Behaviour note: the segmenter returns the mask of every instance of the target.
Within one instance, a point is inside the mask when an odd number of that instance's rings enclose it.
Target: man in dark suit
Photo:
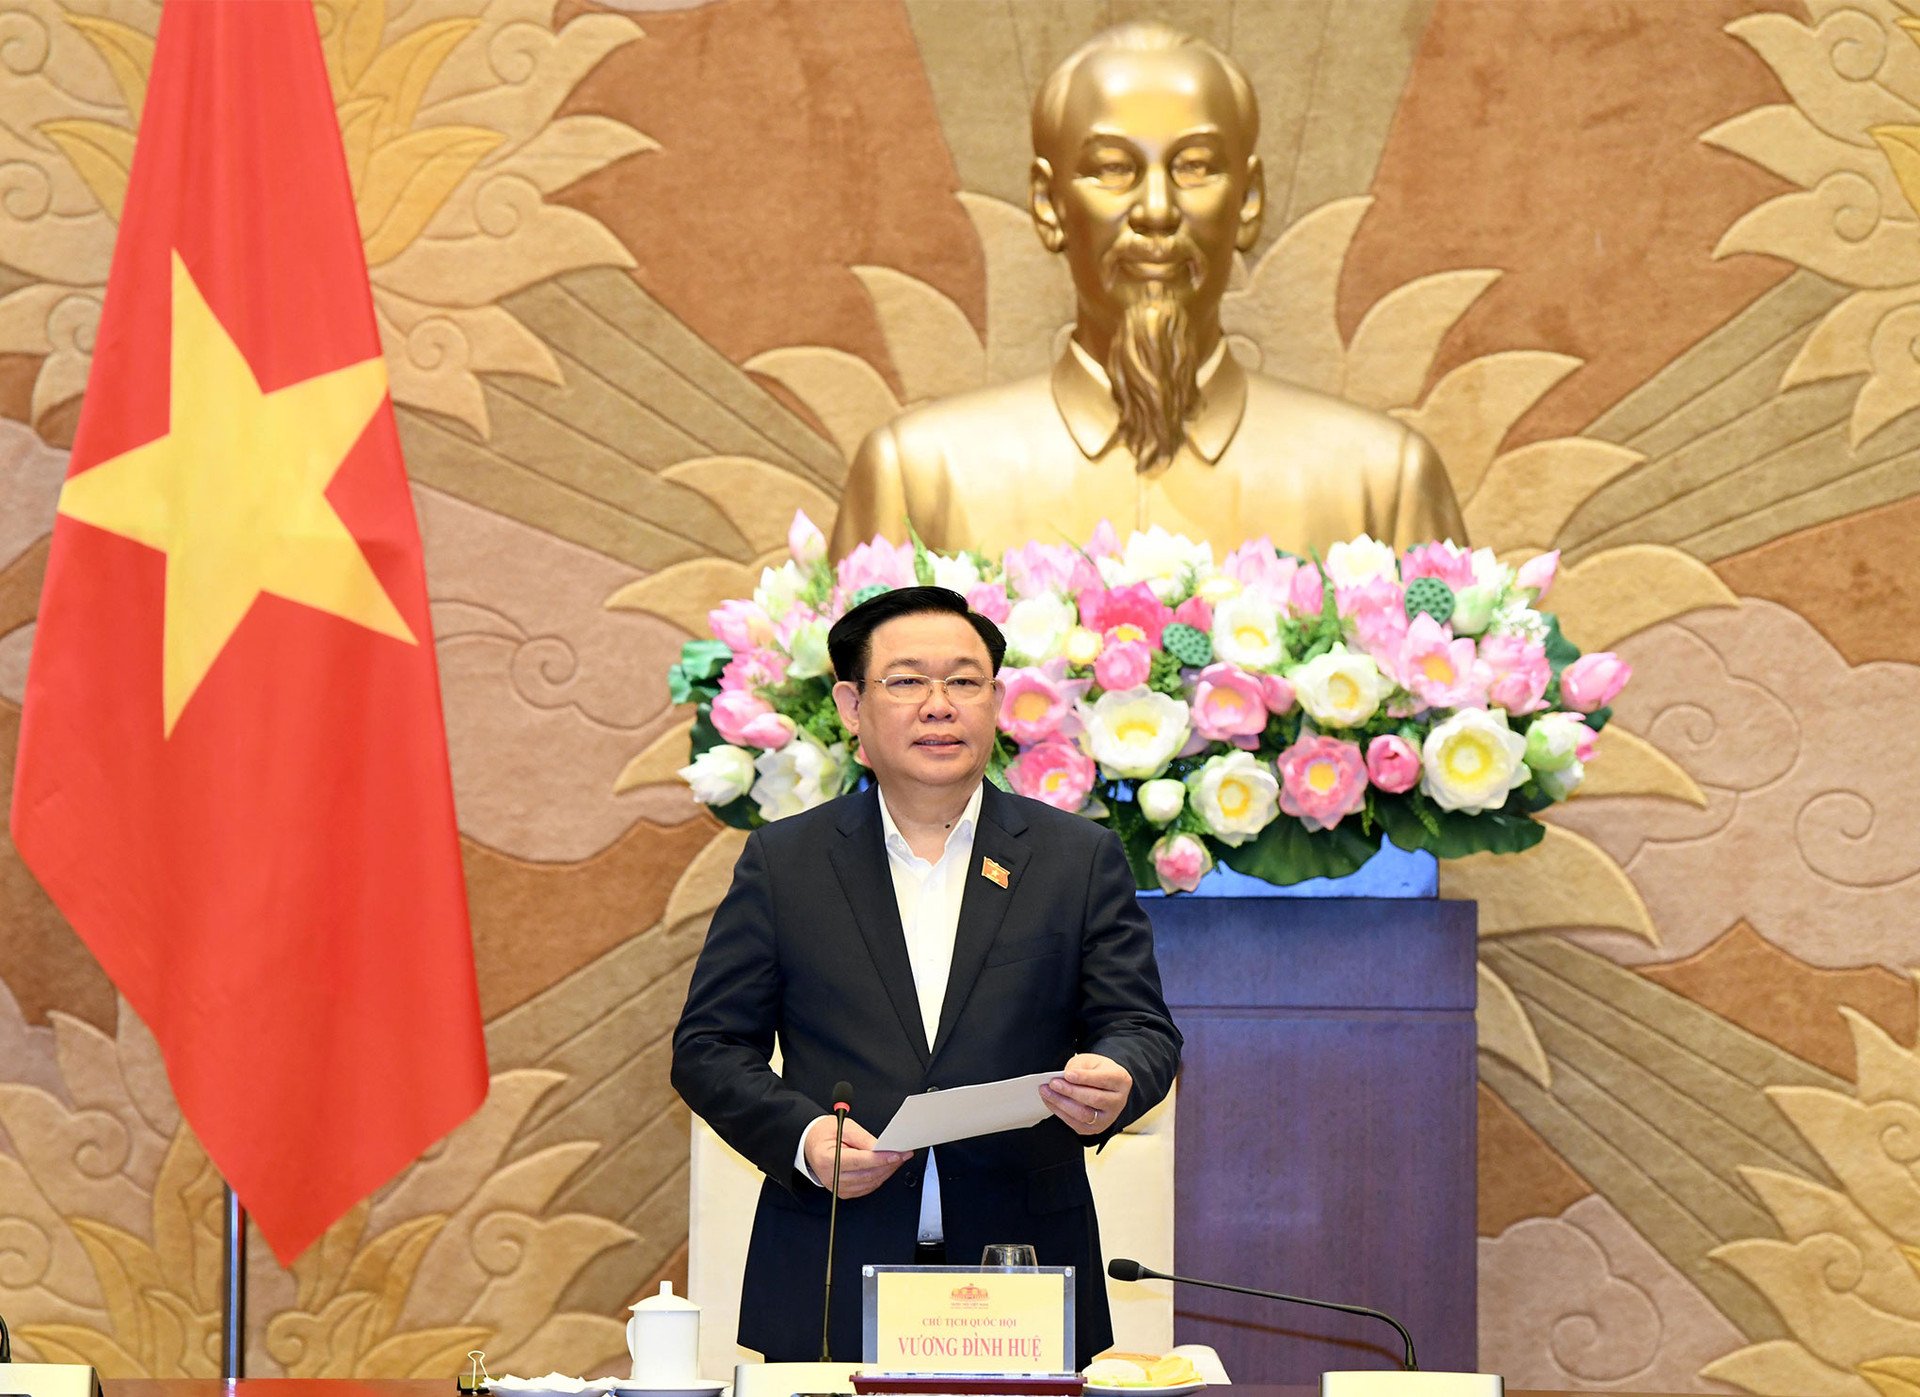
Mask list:
[[[1100,1143],[1163,1099],[1178,1067],[1181,1038],[1165,1009],[1147,920],[1116,835],[1086,819],[1001,791],[982,780],[996,731],[1003,637],[953,591],[925,586],[891,591],[847,612],[828,637],[840,713],[876,776],[876,786],[754,831],[700,953],[674,1040],[672,1082],[693,1110],[765,1174],[743,1281],[739,1341],[774,1361],[817,1358],[833,1150],[832,1087],[843,1078],[854,1088],[842,1162],[831,1350],[837,1359],[861,1354],[860,1266],[941,1261],[975,1265],[986,1242],[1032,1242],[1041,1264],[1076,1266],[1077,1360],[1082,1365],[1113,1340],[1083,1148]],[[1059,1069],[1039,1094],[1051,1116],[1037,1125],[906,1154],[878,1151],[863,1121],[884,1124],[909,1094]],[[777,1038],[783,1071],[768,1065]]]

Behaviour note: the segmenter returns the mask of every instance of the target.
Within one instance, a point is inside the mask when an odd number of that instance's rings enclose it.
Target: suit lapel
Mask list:
[[[1020,886],[1029,851],[1023,837],[1027,825],[1016,802],[988,784],[985,788],[969,867],[962,872],[965,880],[952,960],[933,1051],[935,1057],[947,1042]],[[1006,874],[1005,888],[985,871],[989,860]]]
[[[915,986],[883,840],[876,787],[844,799],[848,808],[839,822],[839,836],[828,854],[870,955],[907,1038],[924,1066],[930,1059]]]

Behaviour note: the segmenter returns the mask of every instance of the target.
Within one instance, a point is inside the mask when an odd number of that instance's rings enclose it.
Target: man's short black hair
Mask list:
[[[871,636],[883,624],[905,616],[934,613],[951,614],[965,618],[982,639],[989,654],[993,673],[999,673],[1006,649],[1005,637],[993,621],[972,609],[960,594],[941,586],[915,586],[890,590],[850,609],[831,627],[828,637],[828,653],[837,680],[858,682],[864,680],[871,655]]]

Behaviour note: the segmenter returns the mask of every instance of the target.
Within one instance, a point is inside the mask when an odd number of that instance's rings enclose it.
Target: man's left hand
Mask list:
[[[1059,1076],[1039,1087],[1040,1097],[1049,1110],[1079,1134],[1093,1136],[1110,1129],[1127,1102],[1133,1081],[1127,1070],[1111,1059],[1098,1054],[1077,1054],[1069,1060]]]

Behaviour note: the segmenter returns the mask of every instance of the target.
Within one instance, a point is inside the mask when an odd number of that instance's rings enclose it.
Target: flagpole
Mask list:
[[[230,1383],[244,1377],[245,1343],[245,1240],[246,1217],[237,1195],[230,1185],[223,1183],[224,1201],[224,1228],[222,1294],[222,1378]]]

